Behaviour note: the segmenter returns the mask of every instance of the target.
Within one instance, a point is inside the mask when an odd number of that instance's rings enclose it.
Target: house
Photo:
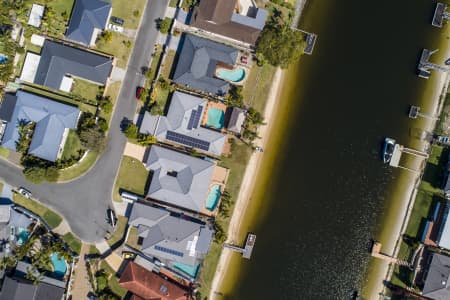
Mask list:
[[[226,140],[226,136],[219,132],[201,126],[202,120],[206,117],[208,105],[208,101],[202,98],[176,91],[173,95],[167,115],[168,116],[152,116],[147,112],[144,116],[140,129],[140,133],[153,135],[159,140],[167,140],[200,150],[209,152],[215,155],[221,155]]]
[[[105,30],[111,15],[112,8],[111,3],[98,0],[76,0],[74,6],[66,33],[66,38],[75,42],[88,46],[94,45],[98,35],[101,31]]]
[[[38,28],[40,27],[42,19],[44,14],[45,6],[37,4],[33,4],[31,9],[29,17],[28,22],[27,24]]]
[[[112,58],[87,51],[86,51],[53,41],[45,40],[44,44],[40,55],[34,54],[28,51],[20,79],[26,81],[48,87],[55,90],[62,90],[70,93],[74,77],[100,85],[106,85],[108,79],[112,70]]]
[[[422,236],[421,241],[426,245],[443,248],[449,250],[450,250],[450,219],[448,218],[449,214],[450,206],[450,201],[444,202],[437,202],[433,212],[430,218],[426,221],[424,229]]]
[[[150,271],[138,265],[133,262],[129,262],[121,276],[119,281],[119,285],[128,290],[134,295],[130,298],[137,300],[143,299],[172,300],[189,300],[189,293],[176,284],[166,280],[157,274]]]
[[[20,126],[25,124],[34,123],[35,125],[34,132],[31,138],[31,143],[29,147],[28,154],[50,161],[56,161],[61,155],[69,129],[76,129],[80,114],[80,110],[76,107],[53,101],[47,98],[23,91],[19,90],[15,95],[11,94],[6,95],[0,107],[0,119],[7,122],[6,127],[1,143],[3,147],[16,151],[16,144],[19,140],[20,136]]]
[[[450,299],[450,257],[448,256],[436,253],[430,253],[427,266],[422,278],[423,283],[422,296],[426,297],[426,298],[439,300]]]
[[[179,55],[179,59],[173,77],[173,81],[178,84],[183,85],[192,89],[204,91],[204,92],[221,96],[225,95],[230,87],[228,82],[215,76],[217,66],[223,66],[229,68],[234,66],[238,60],[239,51],[232,47],[189,34],[184,35],[184,41]]]
[[[30,300],[39,300],[43,299],[48,300],[62,300],[65,292],[66,283],[62,281],[46,276],[41,275],[29,264],[22,261],[17,264],[16,270],[13,277],[6,276],[4,279],[2,288],[0,294],[0,300],[21,300],[25,299]],[[34,284],[24,276],[31,272],[38,276],[39,276],[39,283]]]
[[[245,110],[237,107],[233,107],[227,111],[228,118],[227,119],[227,130],[234,133],[238,135],[240,135],[242,131],[246,116],[245,115]]]
[[[142,248],[139,250],[149,257],[156,258],[166,266],[193,278],[196,277],[200,263],[208,251],[213,237],[214,231],[206,224],[197,220],[192,220],[172,213],[166,210],[134,202],[129,220],[130,226],[137,228],[138,240],[138,244]]]
[[[450,154],[448,158],[447,166],[443,182],[442,187],[443,190],[446,198],[449,199],[450,199],[450,162]]]
[[[194,10],[191,18],[190,25],[197,28],[247,44],[251,45],[255,44],[265,24],[268,13],[267,10],[252,7],[247,10],[246,14],[236,13],[241,7],[238,0],[201,0],[200,3]]]
[[[207,215],[215,215],[219,206],[221,190],[223,190],[228,174],[228,170],[218,166],[215,163],[154,145],[150,150],[145,165],[148,170],[151,171],[151,182],[148,189],[147,197],[173,207],[182,208],[194,212],[198,212]]]

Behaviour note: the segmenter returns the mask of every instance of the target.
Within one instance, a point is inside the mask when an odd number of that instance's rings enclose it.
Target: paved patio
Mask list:
[[[147,148],[143,146],[142,146],[127,142],[126,147],[125,145],[124,155],[132,157],[142,162],[144,158],[146,151]]]

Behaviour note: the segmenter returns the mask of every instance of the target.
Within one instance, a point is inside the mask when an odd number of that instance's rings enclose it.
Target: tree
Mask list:
[[[102,98],[99,102],[100,107],[104,112],[108,114],[112,111],[113,105],[109,98]]]
[[[244,98],[242,94],[243,89],[244,88],[232,85],[231,85],[228,96],[226,98],[226,104],[229,106],[243,107],[244,105]]]
[[[140,145],[147,146],[153,144],[155,144],[157,141],[156,137],[151,135],[141,135],[139,138],[138,142]]]
[[[138,128],[134,123],[133,125],[132,123],[128,125],[124,132],[126,137],[130,139],[136,139],[138,136]]]
[[[111,31],[103,31],[101,35],[100,34],[98,38],[98,42],[102,43],[100,42],[108,43],[112,41],[113,35]]]
[[[58,179],[59,175],[58,168],[57,170],[56,166],[49,166],[45,171],[45,179],[50,182],[56,182]]]
[[[301,55],[303,54],[306,44],[302,33],[289,27],[288,23],[282,24],[278,20],[274,20],[267,25],[262,32],[260,37],[257,43],[256,50],[257,57],[265,61],[274,66],[279,66],[283,68],[287,68],[292,63],[298,60]]]
[[[264,123],[264,119],[261,113],[252,107],[250,107],[247,112],[247,119],[254,125],[261,125]]]
[[[157,25],[160,32],[164,34],[168,34],[171,26],[172,21],[171,19],[166,17],[167,18],[162,19],[158,19]]]
[[[98,128],[92,127],[93,128],[88,128],[80,132],[80,140],[83,146],[91,150],[96,151],[101,151],[105,146],[105,138],[104,133],[99,130]]]
[[[46,169],[38,166],[34,167],[25,168],[23,171],[24,177],[29,181],[36,184],[41,183],[46,179]]]
[[[103,132],[106,132],[108,129],[108,125],[107,121],[103,118],[100,118],[98,121],[98,125],[99,129]]]

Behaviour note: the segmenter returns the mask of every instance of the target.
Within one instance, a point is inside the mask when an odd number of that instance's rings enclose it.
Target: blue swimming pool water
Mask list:
[[[216,207],[219,201],[221,194],[220,186],[218,185],[214,185],[211,189],[209,194],[207,198],[206,204],[206,208],[211,211],[213,211]]]
[[[231,70],[223,68],[218,68],[216,72],[217,77],[218,77],[225,80],[233,82],[238,82],[242,81],[245,77],[246,73],[244,69],[240,67]]]
[[[214,128],[220,130],[224,127],[224,113],[222,110],[215,108],[210,108],[208,111],[207,126],[213,127]]]
[[[0,53],[0,64],[6,62],[8,60],[7,56],[4,55]]]
[[[63,278],[67,270],[67,266],[65,260],[61,257],[56,252],[51,255],[51,262],[53,266],[54,271],[53,273],[56,277]]]
[[[17,230],[17,245],[19,245],[19,246],[23,244],[28,240],[29,234],[28,230],[20,227]]]
[[[173,265],[175,268],[192,277],[192,278],[196,278],[199,269],[199,265],[194,266],[188,265],[182,263],[174,262]]]

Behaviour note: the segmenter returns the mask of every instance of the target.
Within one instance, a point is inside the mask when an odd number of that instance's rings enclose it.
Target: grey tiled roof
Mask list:
[[[150,256],[155,257],[166,263],[177,262],[193,266],[196,265],[203,256],[209,249],[209,245],[211,244],[213,231],[207,227],[204,223],[198,223],[175,216],[171,215],[168,211],[138,203],[134,203],[129,220],[130,225],[138,228],[138,235],[143,238],[141,249],[144,253]],[[165,251],[157,250],[158,246],[175,251],[183,255],[175,255]]]
[[[66,35],[67,38],[85,45],[90,45],[93,34],[95,29],[105,30],[111,9],[111,4],[103,1],[95,0],[76,0],[72,13]]]
[[[198,126],[189,128],[189,124],[192,113],[195,113],[198,108],[201,107],[202,111],[201,117],[198,119],[201,120],[205,112],[207,101],[201,98],[176,91],[173,95],[167,116],[161,117],[153,116],[147,113],[145,115],[140,128],[141,133],[154,135],[161,140],[167,140],[167,131],[172,131],[197,139],[207,142],[209,146],[208,151],[216,155],[221,155],[224,145],[226,139],[225,135],[219,132]],[[184,144],[182,144],[189,147],[192,145]]]
[[[184,85],[194,89],[201,90],[212,94],[223,95],[228,91],[229,85],[226,81],[214,77],[216,66],[219,62],[228,65],[233,66],[236,62],[238,55],[238,50],[234,48],[202,38],[188,34],[185,37],[181,50],[173,79],[176,83]]]
[[[152,146],[146,162],[146,166],[152,173],[152,177],[147,196],[154,199],[167,203],[171,205],[199,212],[203,210],[212,176],[215,166],[212,162],[207,161],[174,151],[157,146]]]
[[[237,107],[233,107],[231,113],[227,126],[228,130],[236,133],[240,133],[242,130],[243,125],[245,120],[245,110],[242,109]]]
[[[112,69],[112,61],[110,58],[52,41],[46,40],[42,49],[41,55],[34,82],[35,83],[49,87],[56,90],[59,90],[62,80],[65,75],[72,75],[101,85],[105,85]]]
[[[80,111],[77,107],[71,106],[50,100],[46,98],[19,90],[15,95],[7,94],[2,105],[9,106],[8,101],[15,103],[15,107],[8,123],[3,137],[2,146],[15,151],[17,142],[19,138],[19,124],[23,123],[34,122],[36,123],[35,129],[29,150],[29,153],[41,158],[51,161],[55,161],[58,155],[59,146],[60,146],[65,128],[75,129],[77,125],[77,122]]]
[[[423,296],[433,299],[441,300],[445,300],[450,299],[450,257],[441,254],[431,253],[432,257],[424,283],[423,292]]]

